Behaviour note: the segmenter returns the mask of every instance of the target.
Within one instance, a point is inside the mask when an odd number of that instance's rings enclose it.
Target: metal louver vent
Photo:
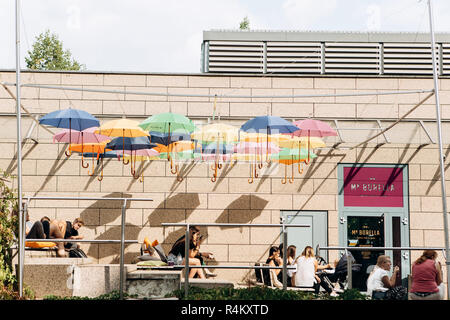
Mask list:
[[[209,71],[218,72],[233,72],[256,73],[263,73],[263,64],[264,46],[263,42],[245,42],[223,41],[210,41],[209,44],[208,56],[209,62],[208,67]]]
[[[267,42],[267,72],[272,73],[321,73],[321,43],[293,42]]]
[[[380,69],[380,47],[378,43],[325,43],[325,73],[333,74],[334,73],[347,73],[370,74],[378,74]]]
[[[384,46],[384,74],[432,74],[432,63],[431,46],[430,44],[394,43],[386,43]],[[437,63],[440,64],[439,54],[437,56]],[[439,46],[436,47],[436,52],[439,52]]]
[[[364,39],[339,41],[321,41],[307,40],[303,41],[290,39],[287,34],[281,41],[276,40],[264,41],[261,35],[255,41],[223,40],[209,40],[204,42],[203,66],[206,72],[213,72],[277,74],[314,74],[395,75],[432,75],[432,66],[431,45],[426,42],[417,42],[412,38],[398,40],[389,38],[389,42],[379,39],[369,42],[364,42]],[[438,71],[439,75],[450,75],[450,36],[443,41],[436,44]]]
[[[441,46],[440,56],[441,60],[441,68],[440,70],[442,75],[449,75],[450,73],[450,43],[443,43]]]

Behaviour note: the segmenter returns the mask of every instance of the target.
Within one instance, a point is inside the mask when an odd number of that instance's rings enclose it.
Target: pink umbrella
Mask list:
[[[291,135],[298,136],[308,137],[308,160],[304,163],[309,164],[310,160],[310,142],[309,137],[314,136],[314,137],[337,136],[337,132],[333,129],[326,123],[318,120],[311,119],[307,119],[303,120],[299,120],[292,123],[300,129]]]
[[[85,143],[100,143],[106,141],[111,140],[111,138],[107,136],[95,133],[98,127],[93,127],[80,131],[76,130],[64,129],[53,136],[53,142],[57,141],[62,142],[74,144],[79,144],[83,145]],[[83,168],[88,168],[89,164],[84,165],[83,152],[82,153],[82,164]],[[65,155],[70,157],[70,152],[68,155],[66,150]]]

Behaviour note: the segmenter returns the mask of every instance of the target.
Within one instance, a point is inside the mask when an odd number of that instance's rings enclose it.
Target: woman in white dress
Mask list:
[[[326,292],[333,296],[337,295],[334,291],[329,285],[326,281],[322,281],[319,276],[316,275],[316,271],[331,268],[330,264],[320,266],[317,261],[315,257],[313,248],[311,246],[307,246],[302,253],[296,260],[297,269],[294,275],[293,274],[294,282],[296,287],[311,287],[315,289],[315,293],[318,294],[321,286],[326,290]]]

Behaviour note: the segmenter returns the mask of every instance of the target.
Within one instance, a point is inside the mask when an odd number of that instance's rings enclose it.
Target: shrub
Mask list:
[[[18,212],[18,206],[17,191],[9,187],[9,179],[15,178],[0,169],[0,253],[0,300],[12,300],[21,298],[18,292],[18,281],[12,271],[13,270],[12,265],[13,256],[11,248],[13,244],[18,237],[18,229],[19,224],[17,212]],[[28,288],[24,286],[24,291],[23,298],[34,299],[34,293]]]
[[[309,292],[288,290],[276,289],[265,287],[255,287],[238,289],[230,288],[222,288],[206,289],[195,287],[191,287],[190,286],[187,299],[184,295],[184,289],[177,290],[171,294],[166,295],[166,297],[175,296],[181,300],[256,300],[312,300],[317,298],[313,293]]]

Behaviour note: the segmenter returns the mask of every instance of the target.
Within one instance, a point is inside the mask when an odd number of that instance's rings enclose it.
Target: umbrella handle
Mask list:
[[[258,166],[259,169],[262,169],[264,165],[263,163],[259,163]]]
[[[143,171],[141,177],[139,180],[142,184],[144,182],[144,178]]]
[[[88,169],[88,175],[91,176],[94,174],[94,157],[92,157],[92,173],[90,173],[90,169]]]
[[[302,174],[304,170],[303,167],[303,162],[299,162],[298,165],[298,170],[299,174]]]
[[[101,173],[100,177],[97,177],[98,181],[102,181],[103,179],[103,157],[101,160],[102,166]]]
[[[172,174],[176,174],[178,173],[178,169],[179,167],[177,163],[174,167],[172,162],[171,160],[171,172]],[[175,169],[175,171],[173,171],[173,166]]]
[[[259,177],[259,174],[257,172],[257,167],[259,168],[259,163],[258,166],[257,166],[255,162],[254,169],[254,177],[257,178]]]
[[[251,176],[248,180],[248,182],[249,184],[253,183],[254,179],[253,178],[253,164],[250,164],[250,174]]]
[[[223,166],[222,163],[219,163],[218,165],[218,169],[222,169]]]
[[[66,156],[69,157],[71,156],[72,152],[70,150],[66,150],[65,153]]]
[[[184,178],[178,174],[177,175],[177,181],[181,182],[182,180],[183,182]]]
[[[130,161],[131,160],[126,160],[125,162],[125,158],[123,154],[122,156],[123,158],[122,157],[123,163],[124,165],[128,165]]]
[[[82,157],[81,162],[82,160],[81,164],[83,168],[88,168],[89,167],[89,163],[86,162],[85,164],[83,154],[82,152]]]
[[[293,163],[291,166],[292,176],[293,177],[289,178],[289,183],[291,183],[291,185],[294,181],[294,168]]]
[[[281,182],[282,184],[286,184],[287,182],[287,167],[285,164],[285,174],[284,181],[282,178]]]
[[[212,182],[216,182],[217,180],[217,171],[218,165],[216,162],[215,165],[214,170],[215,170],[212,178],[211,179]]]

